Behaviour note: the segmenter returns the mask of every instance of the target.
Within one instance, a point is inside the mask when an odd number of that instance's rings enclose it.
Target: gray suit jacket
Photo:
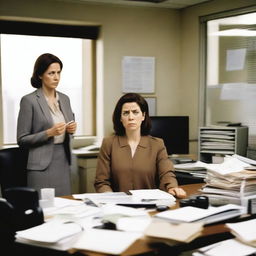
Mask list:
[[[20,109],[18,117],[17,132],[17,142],[19,146],[25,147],[29,149],[29,152],[27,168],[29,170],[43,170],[47,168],[51,161],[53,152],[54,144],[54,138],[47,138],[46,130],[53,126],[53,122],[49,108],[46,100],[44,96],[41,87],[35,91],[27,95],[23,96],[20,102]],[[70,101],[68,96],[62,93],[58,92],[59,96],[59,102],[61,110],[64,116],[66,123],[74,119],[74,115],[71,108]],[[71,154],[70,141],[71,135],[66,134],[64,142],[65,150],[69,163],[71,162]]]

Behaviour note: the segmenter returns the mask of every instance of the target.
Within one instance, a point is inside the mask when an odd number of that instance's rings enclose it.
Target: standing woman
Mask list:
[[[127,192],[136,189],[154,189],[159,188],[179,198],[183,198],[187,195],[183,189],[178,187],[176,177],[173,171],[173,167],[172,163],[168,157],[167,152],[162,139],[150,136],[151,122],[149,115],[147,102],[143,97],[135,93],[127,93],[120,98],[116,105],[113,115],[113,122],[115,135],[104,138],[102,144],[98,158],[96,173],[95,188],[97,192]]]
[[[46,53],[39,56],[35,63],[31,83],[33,87],[38,89],[27,95],[23,96],[20,102],[20,109],[18,117],[17,132],[17,141],[19,146],[28,148],[29,152],[27,167],[27,178],[28,186],[34,188],[40,192],[40,189],[46,187],[55,188],[55,195],[59,196],[71,194],[71,176],[70,178],[71,151],[70,142],[72,134],[76,131],[76,124],[68,96],[56,90],[59,83],[63,64],[59,58],[49,53]]]

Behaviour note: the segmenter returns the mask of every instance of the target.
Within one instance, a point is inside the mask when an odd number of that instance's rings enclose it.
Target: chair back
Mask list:
[[[4,198],[4,193],[5,189],[12,187],[23,186],[27,186],[27,174],[26,169],[28,156],[28,152],[26,149],[18,147],[14,147],[16,148],[8,148],[0,150],[0,179],[1,193]]]
[[[35,189],[26,187],[12,187],[14,188],[9,188],[5,190],[5,197],[8,202],[13,206],[15,219],[14,221],[15,231],[22,230],[44,223],[44,217],[42,208],[39,205],[39,197],[38,193]]]
[[[0,199],[0,233],[1,249],[2,251],[6,251],[6,249],[9,253],[13,248],[15,237],[15,230],[13,221],[14,219],[14,210],[11,204],[6,201],[5,199],[1,198]],[[3,248],[4,246],[4,250]]]

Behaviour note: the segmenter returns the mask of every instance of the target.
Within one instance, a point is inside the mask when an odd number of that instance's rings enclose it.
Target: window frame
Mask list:
[[[91,50],[91,55],[89,56],[90,62],[84,63],[86,71],[86,76],[90,73],[90,77],[89,81],[91,84],[90,95],[83,95],[89,99],[84,102],[86,102],[87,106],[90,104],[90,116],[85,118],[91,118],[91,124],[89,128],[91,131],[91,135],[75,135],[72,144],[73,148],[89,145],[97,141],[97,130],[96,128],[97,124],[102,122],[97,115],[97,108],[96,106],[99,99],[96,98],[97,94],[96,73],[96,60],[97,56],[96,52],[97,46],[97,40],[99,35],[100,29],[100,25],[92,25],[88,26],[87,24],[68,21],[49,22],[49,20],[39,21],[36,18],[33,22],[29,21],[5,20],[0,20],[0,34],[13,34],[28,35],[45,36],[68,37],[86,39],[92,39]],[[1,82],[2,80],[1,69],[0,72],[0,104],[1,108],[0,115],[0,123],[2,124],[0,128],[0,148],[3,148],[12,146],[16,146],[18,144],[4,144],[3,129],[3,117],[2,86]],[[85,48],[89,46],[84,45]],[[89,100],[92,101],[88,104]]]
[[[252,7],[241,8],[222,12],[211,14],[212,15],[203,16],[199,18],[200,26],[200,61],[199,59],[200,64],[199,71],[200,69],[199,80],[199,110],[198,108],[199,114],[199,127],[205,126],[206,124],[206,116],[207,96],[206,98],[207,90],[207,22],[212,20],[224,18],[256,12],[256,7],[254,6],[250,6]]]

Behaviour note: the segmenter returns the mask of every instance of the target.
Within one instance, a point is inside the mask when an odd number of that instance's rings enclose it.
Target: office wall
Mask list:
[[[65,1],[55,1],[39,0],[35,1],[17,0],[1,0],[0,9],[0,16],[5,16],[31,19],[35,18],[57,22],[76,22],[92,24],[98,24],[102,26],[101,41],[102,39],[102,65],[103,73],[99,80],[102,80],[103,94],[103,105],[101,113],[104,119],[103,127],[105,128],[104,135],[112,133],[112,113],[116,102],[122,94],[121,87],[122,76],[121,71],[121,61],[123,56],[154,56],[156,59],[156,79],[157,115],[180,115],[180,109],[181,99],[179,87],[180,51],[180,18],[179,11],[175,10],[134,7],[110,6],[104,6],[97,4],[76,4]]]
[[[208,3],[192,7],[182,11],[157,8],[127,7],[117,6],[104,6],[97,4],[76,4],[66,1],[36,0],[1,0],[0,7],[0,18],[21,19],[28,20],[41,19],[48,22],[98,24],[102,26],[101,42],[102,48],[102,74],[103,100],[102,113],[103,119],[104,135],[110,134],[112,130],[111,117],[115,102],[122,95],[121,88],[121,62],[122,56],[156,56],[156,83],[157,115],[190,115],[190,139],[197,139],[198,115],[199,65],[199,16],[249,5],[255,3],[255,0],[215,0]],[[190,153],[197,153],[196,143],[191,143]]]

